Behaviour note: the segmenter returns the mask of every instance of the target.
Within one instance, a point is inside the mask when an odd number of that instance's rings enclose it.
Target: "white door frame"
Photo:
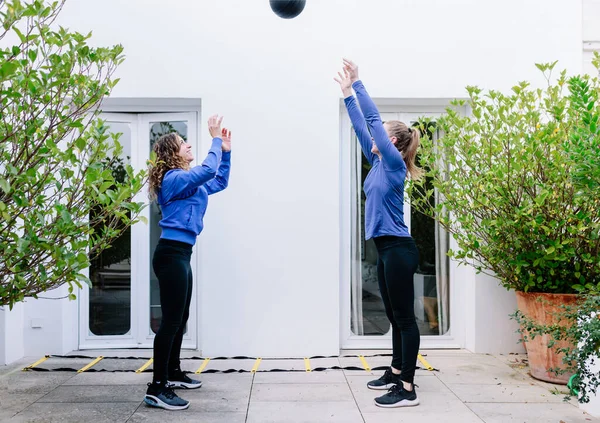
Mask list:
[[[84,286],[79,297],[79,349],[128,348],[152,348],[154,335],[150,328],[150,230],[148,225],[139,222],[131,227],[131,329],[126,335],[102,336],[91,335],[89,331],[89,288]],[[150,123],[167,121],[187,121],[188,139],[194,150],[198,152],[198,112],[155,113],[102,113],[101,118],[106,121],[112,122],[129,123],[131,131],[131,165],[137,170],[146,168],[146,161],[150,156]],[[197,308],[199,292],[197,280],[195,281],[187,332],[184,336],[183,347],[194,349],[198,348],[198,315]],[[134,197],[134,201],[148,203],[147,191],[145,187]],[[198,268],[198,255],[195,248],[191,259],[192,268],[195,273]],[[147,206],[141,213],[149,222],[150,214]],[[141,245],[147,248],[134,248]]]
[[[341,210],[340,215],[340,297],[341,301],[340,310],[340,345],[341,349],[391,349],[391,331],[384,335],[378,336],[360,336],[352,334],[351,325],[351,219],[351,203],[356,201],[353,197],[351,188],[352,174],[352,145],[353,141],[351,123],[343,102],[340,105],[340,132],[341,136],[340,147],[341,154],[340,197]],[[449,268],[450,310],[450,327],[446,335],[436,336],[421,336],[421,349],[448,348],[463,348],[465,344],[465,327],[464,316],[461,298],[465,296],[464,284],[457,283],[457,277],[460,271],[457,263],[451,260]],[[394,105],[387,101],[381,101],[388,104],[379,107],[382,119],[387,120],[393,119],[406,120],[420,116],[440,116],[449,102],[445,100],[434,100],[428,105],[421,100],[412,102],[408,101]],[[404,207],[405,222],[410,229],[410,203],[406,201]],[[450,249],[456,249],[455,241],[451,236]],[[362,154],[359,148],[356,154]]]
[[[133,225],[131,231],[132,248],[131,251],[131,269],[130,302],[131,317],[130,324],[130,330],[127,334],[123,335],[99,336],[91,334],[89,330],[89,308],[90,290],[87,285],[83,287],[79,296],[79,349],[126,348],[132,348],[137,347],[137,342],[136,335],[138,331],[139,320],[134,317],[139,315],[139,309],[140,303],[133,300],[140,297],[140,285],[134,281],[135,276],[139,268],[139,264],[133,253],[133,244],[135,227],[139,225]],[[139,120],[138,116],[134,114],[114,113],[104,113],[99,117],[108,122],[128,123],[130,125],[131,139],[131,165],[135,168],[137,168],[135,161],[138,155],[139,125]],[[139,201],[137,196],[135,201]]]

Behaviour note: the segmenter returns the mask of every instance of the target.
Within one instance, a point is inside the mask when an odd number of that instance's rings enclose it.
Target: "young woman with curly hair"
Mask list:
[[[208,129],[213,139],[209,153],[201,165],[189,167],[194,158],[191,148],[178,134],[172,133],[161,136],[152,148],[156,155],[156,163],[150,168],[149,181],[149,192],[151,200],[156,200],[162,211],[162,218],[159,225],[163,231],[151,263],[159,282],[162,316],[161,324],[154,340],[154,365],[153,382],[149,384],[144,401],[151,406],[172,410],[181,410],[189,407],[189,401],[180,398],[172,389],[177,388],[195,389],[201,387],[201,382],[190,378],[180,368],[180,355],[182,340],[189,314],[193,283],[190,261],[193,246],[203,227],[203,218],[207,208],[209,195],[222,191],[227,187],[230,172],[231,132],[221,127],[222,117],[212,116],[208,122]]]

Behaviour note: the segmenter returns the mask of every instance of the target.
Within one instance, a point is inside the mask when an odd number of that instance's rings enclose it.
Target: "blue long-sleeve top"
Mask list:
[[[203,220],[208,204],[208,196],[223,190],[228,186],[230,170],[230,152],[221,152],[222,138],[214,138],[208,154],[202,164],[194,167],[188,171],[181,169],[172,169],[165,174],[156,199],[162,211],[162,218],[158,225],[162,228],[161,238],[183,242],[194,246],[197,237],[203,229]]]
[[[376,106],[365,89],[363,83],[359,80],[352,84],[358,100],[358,104],[352,95],[344,99],[350,118],[364,155],[372,166],[364,182],[364,191],[366,195],[365,216],[365,239],[388,235],[403,237],[411,237],[404,220],[404,185],[407,173],[406,165],[401,154],[388,137]],[[381,157],[371,152],[373,140],[379,150]]]

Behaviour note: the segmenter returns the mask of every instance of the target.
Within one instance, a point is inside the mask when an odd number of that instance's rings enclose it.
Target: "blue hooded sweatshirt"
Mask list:
[[[158,225],[162,228],[161,238],[178,241],[194,245],[197,237],[203,229],[203,218],[207,208],[209,195],[222,191],[227,187],[230,173],[230,152],[221,152],[222,138],[214,138],[208,155],[201,165],[194,167],[188,171],[181,169],[172,169],[165,174],[156,199],[162,211],[162,218]]]

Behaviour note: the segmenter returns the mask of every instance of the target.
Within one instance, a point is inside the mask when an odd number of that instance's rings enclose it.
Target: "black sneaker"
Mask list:
[[[147,391],[144,400],[144,402],[150,406],[170,410],[183,410],[189,408],[189,401],[183,399],[177,396],[177,395],[169,385],[150,383],[149,382]]]
[[[415,406],[419,404],[419,401],[416,394],[415,385],[413,385],[413,390],[411,391],[404,390],[402,383],[400,383],[389,389],[388,393],[374,400],[376,405],[380,407],[384,407],[388,408],[399,407]]]
[[[202,387],[202,382],[198,380],[192,379],[189,377],[182,371],[178,371],[171,375],[168,380],[168,384],[173,388],[196,389]]]
[[[375,390],[388,390],[393,386],[401,383],[400,375],[397,375],[392,372],[391,368],[388,368],[385,372],[383,376],[376,380],[371,381],[367,383],[367,388]]]

